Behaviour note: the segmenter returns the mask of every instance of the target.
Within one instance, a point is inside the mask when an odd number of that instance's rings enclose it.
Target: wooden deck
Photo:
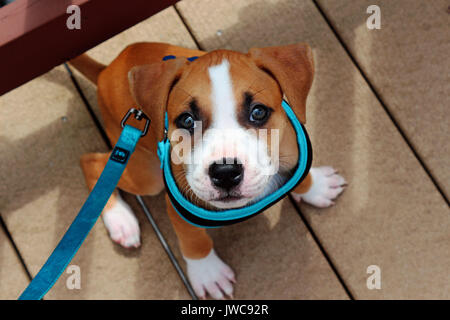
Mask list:
[[[245,51],[254,46],[268,46],[307,41],[313,48],[316,65],[316,76],[308,103],[307,128],[313,143],[315,165],[334,165],[350,184],[333,208],[319,210],[303,204],[297,206],[288,198],[262,215],[240,224],[211,231],[218,253],[237,272],[236,299],[450,299],[450,212],[448,204],[450,189],[450,115],[449,80],[450,52],[448,1],[377,0],[376,4],[381,8],[381,30],[368,30],[366,8],[376,2],[363,0],[233,0],[227,1],[183,0],[94,48],[87,53],[107,64],[128,44],[139,41],[157,41],[206,50],[222,48]],[[78,211],[88,194],[79,165],[79,158],[83,153],[107,149],[64,67],[58,67],[0,97],[0,212],[5,225],[0,231],[0,299],[16,299],[29,281],[28,271],[33,277],[45,261]],[[98,222],[71,264],[80,265],[82,286],[79,291],[66,288],[67,275],[63,275],[46,297],[50,299],[190,299],[189,294],[133,197],[129,196],[127,200],[135,210],[142,228],[142,247],[137,250],[126,250],[112,244],[102,223]],[[165,213],[163,196],[145,199],[175,255],[184,267],[173,230]],[[376,264],[381,270],[381,290],[367,288],[367,267]],[[95,87],[76,72],[76,77],[91,105],[97,110]]]

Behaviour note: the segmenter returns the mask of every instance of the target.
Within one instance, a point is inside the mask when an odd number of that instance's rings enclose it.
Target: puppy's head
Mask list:
[[[198,205],[208,208],[228,209],[245,206],[275,189],[297,162],[298,152],[295,142],[295,133],[281,105],[284,93],[300,122],[305,122],[305,107],[307,95],[311,86],[314,70],[311,50],[305,43],[280,47],[254,48],[247,54],[224,50],[209,52],[190,63],[185,57],[133,68],[129,73],[131,91],[137,103],[152,118],[152,130],[158,140],[162,140],[164,110],[168,112],[169,128],[168,136],[171,142],[172,171],[179,188],[186,197]]]

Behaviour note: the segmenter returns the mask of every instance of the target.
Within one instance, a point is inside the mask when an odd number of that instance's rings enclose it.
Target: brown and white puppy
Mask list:
[[[168,113],[169,137],[173,151],[183,143],[191,147],[179,153],[172,152],[172,169],[176,182],[186,197],[199,206],[218,210],[245,206],[280,187],[297,163],[298,155],[295,133],[281,105],[284,94],[299,120],[305,123],[306,99],[313,80],[314,70],[312,52],[306,44],[251,49],[247,54],[220,49],[208,53],[159,43],[137,43],[129,46],[107,67],[83,55],[70,62],[98,86],[98,100],[106,131],[111,141],[115,144],[121,132],[120,121],[130,107],[139,106],[152,120],[149,134],[140,141],[118,185],[121,190],[140,195],[156,195],[165,188],[156,151],[157,142],[163,140],[164,112]],[[214,252],[212,241],[204,229],[190,225],[177,215],[166,195],[167,211],[179,240],[180,247],[187,264],[188,276],[197,295],[204,298],[208,294],[217,299],[232,295],[235,278],[233,271]],[[307,178],[292,192],[295,198],[319,207],[328,207],[343,190],[346,181],[330,167],[311,168]],[[105,225],[114,241],[126,247],[137,247],[140,243],[139,226],[131,210],[116,192],[110,199],[102,215]],[[109,153],[92,153],[81,156],[81,164],[89,189],[93,188],[109,157]],[[175,55],[176,59],[161,61],[165,55]],[[186,57],[199,56],[191,63]],[[264,140],[258,133],[265,132]]]

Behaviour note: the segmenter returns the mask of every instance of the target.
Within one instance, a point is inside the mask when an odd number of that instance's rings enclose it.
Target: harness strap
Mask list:
[[[228,225],[243,221],[260,213],[276,203],[283,198],[301,182],[307,175],[311,166],[312,160],[312,147],[305,127],[300,123],[292,109],[287,102],[283,100],[282,106],[296,133],[299,156],[298,162],[292,173],[291,177],[273,192],[255,202],[243,207],[223,210],[212,210],[203,208],[198,206],[185,197],[178,187],[171,170],[170,161],[171,148],[170,141],[167,136],[168,127],[167,112],[165,114],[165,131],[164,139],[158,143],[158,154],[161,164],[166,191],[175,210],[184,220],[197,227],[208,228]]]
[[[77,216],[53,252],[44,265],[19,298],[19,300],[40,300],[46,294],[59,278],[75,255],[81,245],[96,222],[117,184],[138,141],[143,132],[129,125],[125,125],[123,130],[99,179]]]

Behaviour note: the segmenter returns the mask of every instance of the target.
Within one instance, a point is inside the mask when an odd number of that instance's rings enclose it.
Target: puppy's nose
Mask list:
[[[231,159],[226,159],[224,158],[221,164],[215,162],[209,166],[209,175],[213,184],[218,187],[225,189],[227,191],[236,186],[240,183],[243,177],[243,168],[242,164],[239,164],[237,158]]]

